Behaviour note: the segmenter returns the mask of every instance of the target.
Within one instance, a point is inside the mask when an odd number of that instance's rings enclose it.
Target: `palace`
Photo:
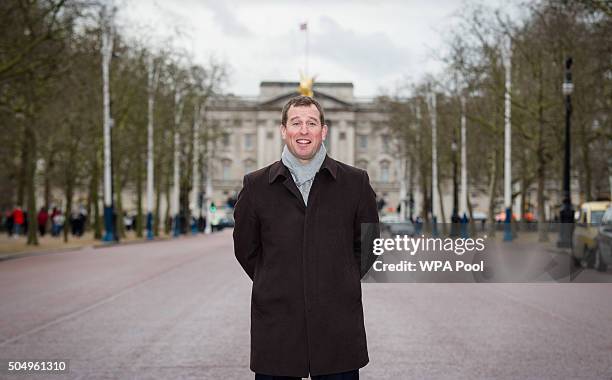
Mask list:
[[[247,173],[266,166],[280,159],[283,143],[279,129],[283,104],[298,94],[299,82],[261,82],[259,96],[250,98],[228,95],[212,99],[207,107],[207,124],[214,126],[222,133],[212,148],[212,174],[213,198],[215,202],[223,202],[229,197],[234,195],[241,189],[243,176]],[[353,96],[353,83],[335,83],[315,82],[313,88],[314,96],[322,105],[325,111],[325,117],[329,130],[325,144],[329,155],[336,160],[367,170],[371,183],[379,198],[384,199],[389,207],[396,207],[399,202],[399,161],[396,153],[398,148],[387,126],[388,116],[373,99],[363,99]]]

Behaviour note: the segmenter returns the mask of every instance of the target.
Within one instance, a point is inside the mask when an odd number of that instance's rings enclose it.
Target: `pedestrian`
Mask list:
[[[69,222],[72,236],[77,236],[78,232],[78,215],[77,211],[73,209],[69,217]]]
[[[78,212],[77,217],[77,236],[79,237],[83,236],[87,219],[87,212],[84,206],[81,205]]]
[[[61,233],[63,229],[65,220],[65,216],[59,209],[58,211],[53,218],[53,222],[55,230],[53,236],[59,236]]]
[[[56,208],[58,207],[53,207],[50,217],[51,223],[51,235],[53,236],[57,236],[58,234],[57,229],[58,231],[57,225],[55,222],[55,218],[58,213],[60,213],[60,211]]]
[[[378,216],[375,195],[366,172],[329,158],[323,144],[328,130],[321,105],[311,97],[299,96],[289,100],[282,110],[280,131],[285,144],[280,160],[264,168],[246,175],[235,208],[234,248],[236,257],[248,276],[253,280],[251,306],[251,347],[250,366],[257,380],[275,379],[279,375],[291,379],[310,376],[314,379],[359,379],[359,369],[369,362],[364,323],[360,281],[373,262],[372,243],[378,232]],[[362,230],[367,237],[362,241]]]
[[[46,207],[41,207],[37,216],[37,220],[38,224],[39,232],[41,236],[44,236],[46,232],[46,228],[47,222],[49,218],[49,215],[47,210]]]
[[[18,238],[19,236],[22,232],[24,228],[25,219],[23,211],[19,205],[17,205],[14,210],[13,212],[14,234],[14,238]]]

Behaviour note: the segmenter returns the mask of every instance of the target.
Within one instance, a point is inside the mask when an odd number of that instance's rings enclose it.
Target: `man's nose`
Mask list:
[[[303,135],[308,134],[308,128],[305,124],[301,125],[299,132]]]

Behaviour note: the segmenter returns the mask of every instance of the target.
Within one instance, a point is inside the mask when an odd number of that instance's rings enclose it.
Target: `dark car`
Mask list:
[[[612,265],[612,205],[606,211],[603,216],[595,238],[596,242],[596,247],[594,263],[595,269],[599,271],[606,271],[609,265]]]

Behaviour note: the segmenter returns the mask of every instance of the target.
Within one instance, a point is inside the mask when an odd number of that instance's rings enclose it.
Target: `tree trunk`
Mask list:
[[[158,170],[154,177],[155,185],[155,208],[153,226],[154,232],[154,236],[157,237],[159,236],[160,226],[160,211],[161,207],[160,203],[161,199],[161,185],[162,183],[160,177],[162,171]]]
[[[427,165],[425,159],[424,160],[423,144],[419,144],[420,149],[420,155],[419,153],[420,161],[420,166],[419,164],[420,171],[419,176],[421,188],[422,196],[422,206],[421,215],[424,221],[427,222],[429,221],[429,209],[430,207],[428,193],[429,195],[428,186],[428,174]]]
[[[90,179],[88,193],[86,211],[87,209],[87,213],[86,226],[84,226],[85,231],[89,231],[93,225],[92,215],[93,215],[92,211],[94,199],[93,201],[93,195],[95,183],[95,177],[96,176],[92,175]],[[93,173],[93,169],[92,172]]]
[[[527,191],[529,184],[526,177],[527,175],[526,171],[527,169],[527,163],[523,161],[523,167],[521,179],[521,195],[520,193],[521,198],[520,207],[521,219],[522,221],[524,217],[527,212]]]
[[[490,236],[495,236],[496,229],[495,220],[495,204],[497,193],[498,181],[499,167],[498,169],[499,153],[499,149],[495,149],[495,150],[491,159],[490,166],[491,174],[489,182],[488,192],[489,196],[489,202],[488,211],[490,224],[489,227],[489,232],[488,232]]]
[[[169,178],[166,178],[166,188],[165,192],[166,200],[166,207],[164,227],[164,233],[169,236],[172,225],[172,221],[171,218],[173,217],[171,214],[171,189],[170,182]]]
[[[126,237],[124,222],[124,212],[122,206],[122,182],[120,179],[120,175],[115,175],[116,191],[116,220],[115,227],[117,232],[117,236],[122,239]]]
[[[54,156],[53,145],[51,151],[47,159],[45,170],[44,179],[44,208],[49,209],[51,202],[51,178],[54,166]]]
[[[100,169],[99,152],[95,152],[95,160],[93,164],[92,177],[92,187],[91,189],[92,193],[91,197],[93,206],[93,219],[94,239],[102,239],[102,227],[100,211],[99,202],[100,173]]]
[[[582,137],[580,142],[581,144],[582,156],[582,160],[584,180],[584,189],[585,200],[588,202],[593,200],[592,195],[592,172],[590,158],[590,151],[589,146],[588,137],[586,132],[584,123],[580,123],[581,127],[581,133]]]
[[[98,180],[96,180],[96,187],[94,188],[93,199],[93,212],[94,222],[93,226],[94,234],[94,238],[98,240],[102,238],[101,218],[99,204],[99,199]]]
[[[538,91],[538,119],[537,156],[537,178],[538,184],[537,189],[538,211],[538,242],[545,242],[549,241],[547,229],[548,227],[545,218],[544,192],[545,190],[545,166],[546,164],[544,154],[544,119],[543,98],[544,96],[542,67],[540,66],[538,81],[539,88]]]
[[[28,218],[28,228],[27,245],[38,245],[38,240],[37,236],[38,232],[37,214],[35,190],[36,182],[35,184],[36,164],[36,136],[30,123],[27,123],[26,128],[26,142],[29,147],[27,155],[26,168],[27,166],[27,178],[26,182]]]
[[[66,177],[65,185],[66,184],[65,194],[66,200],[65,218],[64,222],[63,231],[64,243],[68,242],[68,238],[69,230],[72,226],[72,222],[71,218],[72,214],[72,209],[73,187],[73,174],[69,169],[65,175]]]
[[[466,203],[469,215],[469,236],[474,238],[477,234],[477,230],[475,220],[474,222],[473,207],[470,199],[469,192],[469,184],[466,193],[468,194]]]
[[[441,181],[438,181],[438,184],[437,189],[440,203],[440,207],[441,219],[440,219],[443,224],[443,228],[445,228],[445,223],[446,225],[447,221],[445,217],[445,212],[444,208],[443,195],[441,187]]]
[[[23,128],[24,128],[23,140],[21,146],[21,156],[20,165],[18,173],[17,186],[17,195],[16,204],[21,207],[25,207],[25,195],[27,179],[28,151],[29,151],[28,138],[28,127],[24,124]]]

